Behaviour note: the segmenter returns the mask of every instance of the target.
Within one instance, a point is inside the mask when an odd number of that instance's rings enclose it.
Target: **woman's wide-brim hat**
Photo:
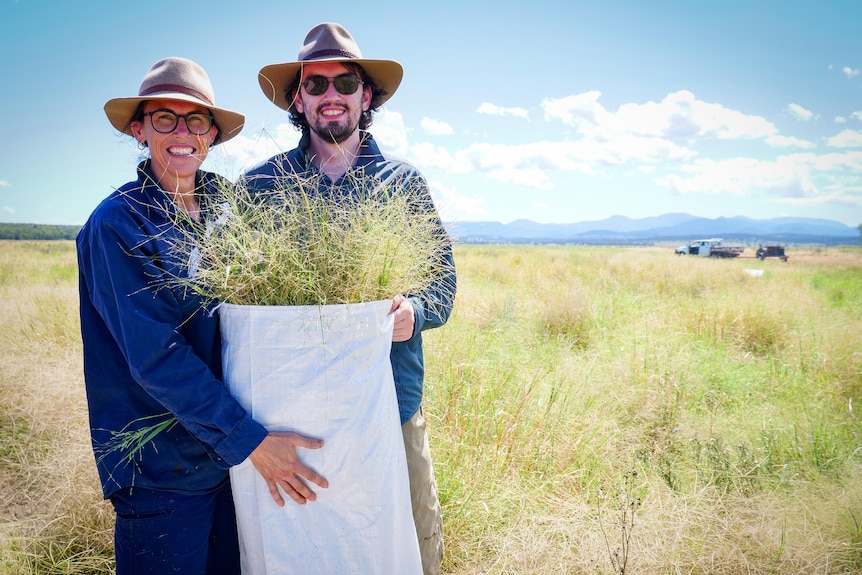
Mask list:
[[[209,77],[200,65],[188,59],[173,57],[169,57],[156,62],[146,74],[140,86],[138,96],[111,99],[103,106],[110,122],[119,131],[133,136],[129,124],[142,101],[157,99],[177,100],[201,105],[209,110],[219,131],[219,135],[214,143],[223,143],[240,133],[245,121],[244,115],[230,110],[216,107],[214,93]]]
[[[320,23],[309,31],[299,52],[298,61],[264,66],[259,73],[259,82],[262,90],[269,100],[277,106],[286,110],[290,109],[292,102],[286,90],[294,82],[303,65],[318,62],[351,62],[361,65],[365,72],[384,93],[378,102],[382,104],[394,94],[401,82],[403,75],[403,68],[399,62],[388,60],[364,59],[356,42],[344,27],[335,23]]]

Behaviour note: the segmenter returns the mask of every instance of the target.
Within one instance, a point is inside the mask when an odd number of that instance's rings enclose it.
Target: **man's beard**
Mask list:
[[[347,123],[343,123],[339,121],[326,121],[322,115],[318,114],[315,122],[311,125],[311,129],[323,140],[337,144],[344,143],[358,128],[358,119],[349,114],[350,110],[348,109]]]

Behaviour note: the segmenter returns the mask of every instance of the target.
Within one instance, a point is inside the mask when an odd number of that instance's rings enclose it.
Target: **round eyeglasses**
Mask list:
[[[154,111],[144,113],[145,116],[149,116],[153,127],[157,132],[165,134],[173,132],[176,128],[180,118],[184,119],[187,129],[191,134],[198,135],[204,135],[213,127],[214,116],[201,112],[193,112],[186,114],[177,114],[171,110],[167,109],[159,109]]]
[[[308,94],[313,96],[317,96],[326,92],[331,81],[335,87],[336,91],[343,95],[347,95],[354,94],[363,82],[357,76],[347,73],[333,77],[328,77],[320,75],[312,75],[305,79],[302,84]]]

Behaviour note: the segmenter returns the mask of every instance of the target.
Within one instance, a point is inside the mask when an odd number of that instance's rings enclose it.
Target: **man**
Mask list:
[[[266,66],[259,73],[260,85],[269,100],[290,113],[291,121],[303,132],[298,148],[275,156],[245,174],[246,183],[253,191],[277,188],[280,177],[289,174],[313,174],[321,178],[323,193],[337,193],[348,199],[359,183],[378,185],[405,181],[423,204],[433,207],[426,181],[417,170],[405,163],[384,158],[373,138],[366,130],[371,123],[373,114],[398,88],[404,72],[396,61],[364,59],[354,39],[341,25],[323,22],[309,32],[299,52],[298,61]],[[454,301],[456,282],[451,247],[447,239],[443,263],[449,271],[446,278],[422,293],[395,296],[392,309],[395,316],[391,360],[407,457],[413,512],[425,574],[439,573],[443,554],[442,518],[421,406],[424,374],[421,331],[444,325],[450,315]],[[446,235],[437,216],[440,234]]]

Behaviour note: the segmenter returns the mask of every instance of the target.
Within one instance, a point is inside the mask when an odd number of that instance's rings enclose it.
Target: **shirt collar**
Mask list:
[[[379,147],[370,132],[364,130],[360,130],[360,143],[353,169],[364,169],[377,161],[380,155]],[[309,130],[304,130],[297,147],[301,154],[305,170],[311,167],[307,150],[310,144],[310,134]]]

